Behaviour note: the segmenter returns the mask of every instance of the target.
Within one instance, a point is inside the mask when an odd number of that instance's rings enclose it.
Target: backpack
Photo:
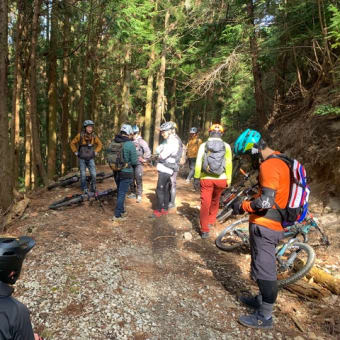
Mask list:
[[[221,175],[225,170],[225,154],[226,150],[225,147],[225,143],[221,140],[208,140],[205,145],[205,153],[204,153],[202,169],[203,169],[205,173],[213,175]]]
[[[119,143],[114,141],[112,141],[109,145],[106,150],[106,158],[107,162],[112,170],[115,171],[119,171],[127,167],[128,167],[128,162],[127,164],[124,160],[123,153],[123,149],[124,141],[123,143]]]
[[[80,134],[80,141],[78,151],[78,156],[80,159],[89,160],[94,158],[95,156],[94,145],[92,144],[82,144],[82,140],[84,139],[85,133],[83,130]],[[95,140],[95,135],[93,132],[92,139],[93,140]]]
[[[286,226],[303,221],[307,214],[308,210],[308,203],[310,192],[310,188],[307,184],[307,180],[305,167],[295,159],[292,159],[285,155],[281,154],[276,154],[267,158],[276,158],[281,160],[285,162],[289,168],[290,172],[290,184],[289,197],[287,205],[285,209],[280,209],[278,205],[275,202],[275,206],[279,211],[283,220],[282,225]]]

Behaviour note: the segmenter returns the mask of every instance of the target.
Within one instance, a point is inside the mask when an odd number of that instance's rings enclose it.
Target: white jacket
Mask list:
[[[159,157],[159,161],[157,164],[157,170],[161,172],[170,174],[171,175],[173,174],[174,170],[166,166],[164,162],[169,163],[176,164],[176,157],[180,147],[178,139],[173,135],[170,135],[164,142],[157,147],[156,152],[157,153]]]

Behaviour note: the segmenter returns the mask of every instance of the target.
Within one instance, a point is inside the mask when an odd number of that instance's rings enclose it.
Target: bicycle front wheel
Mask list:
[[[248,218],[243,218],[228,226],[219,234],[215,241],[216,246],[221,249],[225,251],[230,251],[241,247],[249,244],[249,222]]]
[[[278,255],[280,251],[278,252],[277,257],[278,287],[281,288],[293,283],[297,281],[306,275],[310,271],[314,264],[315,260],[315,252],[311,246],[305,243],[296,242],[286,249],[282,255]],[[300,265],[296,266],[298,262]]]

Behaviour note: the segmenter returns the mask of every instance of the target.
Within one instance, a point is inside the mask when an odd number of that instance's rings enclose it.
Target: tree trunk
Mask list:
[[[25,165],[24,172],[25,186],[25,190],[27,191],[31,189],[31,170],[32,156],[31,158],[32,150],[32,135],[31,130],[32,126],[31,121],[31,113],[29,96],[28,87],[28,81],[27,83],[26,81],[27,85],[24,90],[25,108]]]
[[[58,28],[57,13],[57,0],[52,0],[51,27],[51,32],[49,50],[49,64],[48,81],[49,85],[48,92],[48,155],[47,160],[48,178],[52,180],[56,173],[56,150],[57,138],[56,134],[57,114],[57,32]]]
[[[130,84],[131,80],[130,73],[131,49],[131,46],[128,44],[126,47],[126,49],[124,57],[124,63],[122,75],[123,79],[121,80],[123,81],[122,86],[122,106],[121,113],[119,119],[119,125],[126,122],[128,120],[128,116],[131,108],[130,97]]]
[[[150,56],[150,58],[148,64],[148,70],[149,70],[147,82],[146,97],[145,119],[144,132],[144,138],[149,145],[151,145],[151,122],[152,118],[153,90],[154,77],[153,64],[155,60],[155,49],[153,44],[151,47]]]
[[[254,89],[256,108],[256,112],[258,119],[259,127],[262,128],[266,124],[267,120],[265,111],[264,92],[262,86],[262,80],[260,68],[258,62],[258,47],[257,43],[255,22],[254,13],[254,5],[253,0],[248,0],[247,11],[251,29],[250,38],[249,36],[251,58],[252,62],[252,70],[254,81]]]
[[[170,112],[170,120],[174,122],[176,121],[176,116],[175,114],[177,101],[176,96],[176,88],[177,82],[176,84],[176,79],[173,79],[172,84],[171,93],[171,97]]]
[[[81,75],[80,94],[80,99],[78,107],[78,131],[81,131],[82,129],[84,118],[85,102],[86,90],[87,70],[89,61],[90,51],[90,43],[92,34],[93,16],[93,2],[94,1],[90,0],[90,10],[88,18],[88,28],[86,44],[84,61],[82,67]]]
[[[39,174],[42,179],[45,186],[48,184],[48,180],[47,176],[42,160],[40,148],[39,133],[39,126],[37,116],[37,107],[36,76],[36,52],[38,33],[39,23],[39,19],[41,0],[34,0],[34,11],[32,23],[32,30],[31,49],[30,60],[29,83],[30,83],[29,88],[30,111],[32,123],[32,135],[33,153],[33,157],[34,163],[37,168]]]
[[[18,187],[19,165],[20,137],[20,100],[22,89],[22,65],[21,56],[23,52],[23,37],[27,37],[27,25],[24,25],[23,18],[24,20],[24,10],[23,1],[17,0],[17,6],[18,14],[16,27],[15,48],[14,74],[13,79],[12,104],[12,111],[11,134],[12,175],[13,181],[13,188]]]
[[[6,210],[11,204],[13,197],[12,177],[11,168],[6,160],[11,160],[8,133],[8,111],[7,107],[8,93],[7,81],[8,61],[8,4],[7,0],[2,0],[0,3],[0,152],[2,159],[0,163],[0,181],[1,185],[0,202],[0,210]]]
[[[163,46],[161,58],[161,63],[159,71],[157,77],[157,92],[158,90],[156,106],[154,134],[153,147],[154,152],[158,146],[159,142],[160,128],[161,119],[164,113],[165,103],[165,96],[164,92],[165,82],[166,60],[167,46],[167,38],[168,34],[167,33],[169,24],[170,12],[171,11],[167,10],[165,16],[165,20],[164,27],[165,33],[163,42]]]
[[[62,93],[62,106],[61,129],[61,172],[63,176],[67,169],[67,160],[69,152],[69,147],[68,143],[69,139],[69,83],[70,61],[70,57],[68,55],[70,50],[69,43],[70,38],[71,34],[70,23],[70,19],[69,0],[65,0],[65,6],[63,26],[63,70]]]

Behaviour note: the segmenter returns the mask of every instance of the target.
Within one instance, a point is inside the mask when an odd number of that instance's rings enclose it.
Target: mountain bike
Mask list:
[[[304,221],[284,228],[284,236],[283,240],[278,246],[276,250],[276,255],[278,278],[278,286],[283,287],[295,282],[306,275],[310,271],[314,264],[315,260],[315,250],[307,243],[309,239],[309,232],[315,230],[321,234],[321,240],[323,244],[328,246],[330,244],[327,235],[321,229],[317,223],[316,219],[309,214]],[[238,220],[226,227],[218,236],[215,242],[218,248],[225,251],[230,251],[245,248],[249,248],[249,217]],[[304,264],[302,268],[296,271],[294,265],[299,259],[302,260]]]
[[[54,183],[48,186],[48,190],[50,190],[57,187],[65,187],[73,184],[79,181],[80,181],[80,175],[76,174],[65,178]],[[101,172],[96,174],[96,181],[99,183],[106,179],[114,176],[114,174],[112,173],[105,174],[104,172]],[[91,181],[91,177],[92,176],[88,175],[86,177],[87,182],[89,182]]]
[[[239,186],[227,188],[225,192],[221,196],[220,201],[220,205],[222,208],[218,214],[217,214],[216,218],[218,222],[223,223],[231,216],[233,211],[232,204],[237,198],[241,197],[248,200],[255,194],[258,193],[256,189],[258,185],[257,183],[248,188],[244,186],[244,183],[250,178],[250,174],[245,172],[241,167],[239,172],[244,176],[242,182]]]
[[[86,194],[76,194],[68,196],[60,200],[53,203],[49,206],[49,209],[55,210],[64,207],[74,205],[79,205],[85,201],[88,200],[88,201],[92,199],[99,201],[100,204],[103,209],[102,203],[102,199],[103,200],[110,198],[115,195],[116,191],[116,189],[109,189],[104,191],[98,192],[90,192]]]

